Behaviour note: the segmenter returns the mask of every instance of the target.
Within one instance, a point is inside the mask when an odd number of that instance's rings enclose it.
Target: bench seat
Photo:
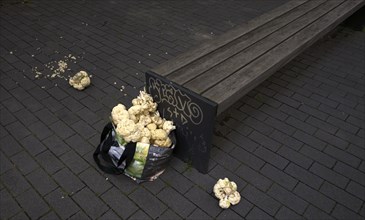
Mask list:
[[[328,33],[349,16],[365,4],[363,0],[300,0],[289,2],[242,25],[238,26],[226,33],[170,60],[152,69],[151,74],[155,77],[162,78],[168,83],[195,97],[200,97],[202,101],[210,102],[215,115],[219,115],[233,104],[308,47]],[[147,90],[152,86],[147,79]],[[149,92],[161,96],[150,89]],[[175,122],[178,118],[174,118],[170,115]],[[209,120],[214,121],[214,117]]]

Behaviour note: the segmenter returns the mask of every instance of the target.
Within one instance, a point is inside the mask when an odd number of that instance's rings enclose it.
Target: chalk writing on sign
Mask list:
[[[188,120],[194,124],[199,125],[203,120],[203,112],[198,104],[192,101],[190,97],[180,90],[172,86],[172,85],[161,82],[161,80],[154,78],[149,78],[149,85],[150,85],[148,89],[150,94],[157,94],[153,98],[156,103],[160,103],[164,102],[168,103],[171,107],[166,109],[170,114],[170,116],[174,116],[176,119],[180,115],[181,122],[184,124],[188,123]]]

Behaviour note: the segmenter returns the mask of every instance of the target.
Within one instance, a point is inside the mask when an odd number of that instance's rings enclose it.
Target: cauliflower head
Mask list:
[[[128,120],[124,120],[117,124],[116,132],[123,137],[123,139],[127,142],[138,142],[142,137],[142,133],[139,125],[135,124],[133,120],[127,119]]]
[[[231,181],[227,178],[223,178],[225,179],[219,179],[215,185],[214,184],[213,190],[215,197],[219,199],[219,205],[220,207],[225,209],[230,207],[230,205],[235,205],[239,203],[241,198],[240,194],[237,190],[237,186],[235,182]]]
[[[113,108],[111,114],[113,123],[116,125],[120,122],[124,120],[130,119],[129,118],[129,114],[126,108],[123,104],[119,104]]]
[[[88,72],[82,71],[79,72],[74,75],[74,76],[69,79],[69,84],[74,88],[78,90],[83,90],[88,86],[92,83],[91,82],[90,78],[87,73]]]

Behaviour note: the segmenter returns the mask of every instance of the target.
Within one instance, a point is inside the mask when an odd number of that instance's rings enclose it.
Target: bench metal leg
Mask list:
[[[212,142],[215,120],[217,109],[217,104],[209,100],[204,98],[197,94],[158,75],[150,71],[146,73],[146,91],[151,94],[154,100],[158,105],[158,109],[161,115],[165,118],[173,121],[177,128],[176,129],[177,144],[174,152],[177,157],[190,164],[200,172],[203,173],[208,173],[209,158]]]

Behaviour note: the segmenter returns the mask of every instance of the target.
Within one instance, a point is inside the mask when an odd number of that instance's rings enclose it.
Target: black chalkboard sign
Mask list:
[[[158,110],[163,117],[169,120],[172,120],[176,126],[176,136],[177,142],[174,154],[185,162],[189,163],[201,173],[208,173],[209,158],[214,125],[214,120],[217,109],[217,104],[201,96],[150,71],[146,73],[146,89],[149,94],[151,94],[154,100],[158,105]]]

